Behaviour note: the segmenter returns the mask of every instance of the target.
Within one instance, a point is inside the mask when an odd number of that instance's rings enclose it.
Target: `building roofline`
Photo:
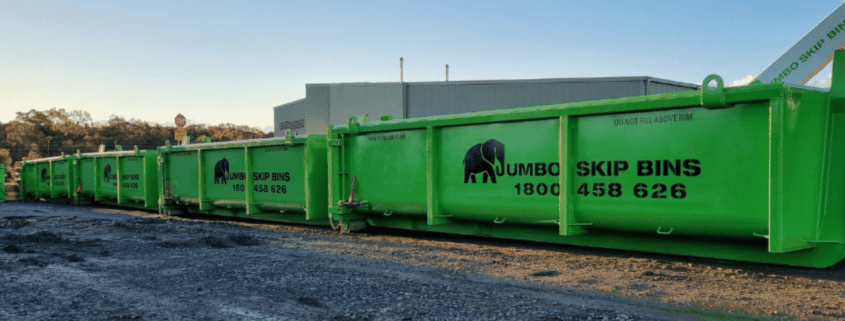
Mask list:
[[[589,77],[567,78],[518,79],[504,80],[478,80],[456,81],[415,82],[403,82],[405,84],[437,86],[438,85],[488,85],[511,84],[535,84],[558,83],[580,83],[613,82],[647,81],[664,84],[672,85],[694,89],[700,89],[700,85],[647,76],[623,76],[621,77]],[[322,83],[306,84],[306,87],[327,87],[366,86],[399,85],[404,84],[400,82],[361,82],[359,83]]]
[[[274,107],[274,110],[277,109],[301,102],[303,102],[307,99],[305,98],[304,98],[290,102],[277,106]]]

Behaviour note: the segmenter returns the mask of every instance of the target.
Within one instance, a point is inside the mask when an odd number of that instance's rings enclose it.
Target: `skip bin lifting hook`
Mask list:
[[[364,204],[355,201],[355,188],[357,181],[357,177],[353,177],[353,179],[350,196],[349,195],[348,201],[339,201],[338,204],[341,207],[358,207]]]

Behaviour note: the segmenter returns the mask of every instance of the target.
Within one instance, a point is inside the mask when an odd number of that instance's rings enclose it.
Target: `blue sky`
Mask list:
[[[392,82],[399,80],[398,57],[405,59],[405,81],[443,81],[445,64],[450,64],[450,80],[516,79],[624,76],[651,76],[698,84],[711,72],[721,75],[727,84],[759,73],[843,2],[839,1],[336,1],[0,1],[0,121],[11,121],[17,111],[42,110],[54,107],[89,111],[95,121],[107,119],[111,114],[162,123],[171,122],[176,113],[184,113],[192,122],[214,124],[227,122],[272,129],[273,107],[305,97],[305,83]],[[827,68],[813,80],[823,80],[831,73]]]

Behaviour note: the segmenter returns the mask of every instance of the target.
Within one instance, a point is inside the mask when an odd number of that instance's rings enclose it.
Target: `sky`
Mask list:
[[[633,76],[649,76],[697,84],[710,74],[720,74],[728,85],[738,85],[755,77],[843,2],[839,0],[794,1],[629,1],[264,1],[154,0],[136,1],[74,1],[0,0],[0,122],[15,120],[16,112],[57,108],[88,111],[96,122],[114,115],[167,124],[180,112],[192,123],[248,125],[272,131],[273,107],[304,98],[306,83],[399,82],[399,58],[403,56],[405,82],[445,80],[445,64],[449,64],[449,81],[474,80]],[[829,87],[830,66],[808,83]]]

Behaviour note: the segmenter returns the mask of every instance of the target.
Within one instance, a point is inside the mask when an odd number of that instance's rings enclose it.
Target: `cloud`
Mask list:
[[[832,72],[828,74],[828,75],[825,79],[817,80],[807,85],[814,87],[824,88],[828,88],[831,87],[832,76]]]
[[[730,87],[743,86],[747,85],[755,79],[757,77],[754,75],[748,75],[741,79],[735,80],[728,86]]]

